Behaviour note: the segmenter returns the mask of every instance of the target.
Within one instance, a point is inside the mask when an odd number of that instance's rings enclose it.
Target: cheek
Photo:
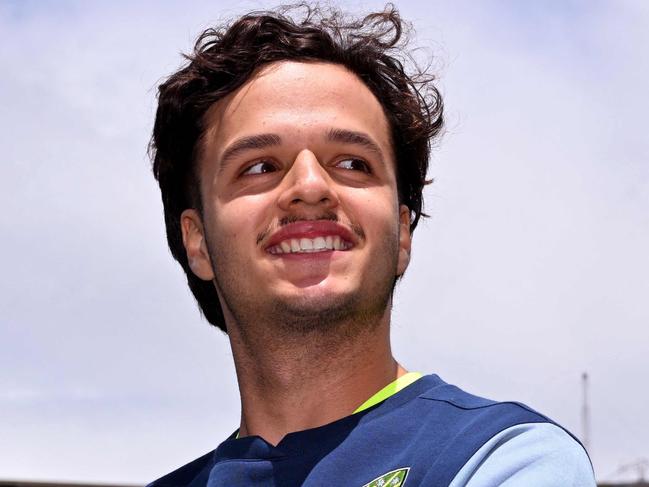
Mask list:
[[[389,235],[398,235],[398,229],[399,218],[398,207],[398,201],[392,191],[387,190],[377,194],[376,192],[364,194],[355,204],[355,212],[363,228],[366,233],[374,233],[382,237]]]
[[[213,225],[209,228],[213,238],[224,249],[230,249],[229,253],[235,253],[250,246],[256,246],[257,235],[264,229],[264,217],[268,213],[269,202],[259,196],[247,196],[231,200],[226,203],[217,202],[213,207],[212,216]]]

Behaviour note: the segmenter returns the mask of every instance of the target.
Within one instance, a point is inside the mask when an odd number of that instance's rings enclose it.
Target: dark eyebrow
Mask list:
[[[336,129],[332,128],[328,132],[326,137],[328,141],[346,144],[360,145],[373,152],[380,157],[381,162],[384,162],[384,155],[378,144],[368,135],[364,133],[342,129]]]
[[[260,134],[239,138],[229,145],[222,154],[220,163],[221,169],[232,159],[241,153],[248,150],[261,149],[273,146],[281,145],[281,137],[276,134],[268,133],[266,134]]]

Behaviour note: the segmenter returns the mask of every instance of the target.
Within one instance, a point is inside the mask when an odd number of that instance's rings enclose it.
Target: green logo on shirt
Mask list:
[[[400,487],[404,485],[407,476],[410,468],[404,468],[393,470],[379,477],[364,485],[363,487]]]

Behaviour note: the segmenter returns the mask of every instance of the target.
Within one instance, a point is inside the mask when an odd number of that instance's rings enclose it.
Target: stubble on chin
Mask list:
[[[334,336],[344,339],[354,338],[364,331],[370,331],[378,326],[390,305],[390,288],[382,292],[376,293],[369,300],[356,295],[315,298],[308,298],[293,300],[277,300],[273,301],[268,317],[268,325],[275,327],[278,332],[288,335],[299,337],[306,337],[310,335],[320,338],[328,336]]]
[[[234,322],[227,327],[236,326],[241,337],[246,341],[259,343],[263,341],[279,343],[283,340],[313,341],[332,344],[355,338],[378,327],[389,313],[392,302],[393,284],[397,269],[398,241],[391,241],[383,250],[381,264],[375,269],[381,274],[373,276],[372,282],[347,294],[312,297],[306,293],[302,296],[260,298],[240,283],[240,275],[229,266],[230,256],[218,251],[219,246],[212,246],[208,240],[207,244],[215,277],[214,283],[222,305]]]
[[[250,296],[242,289],[236,289],[232,284],[225,289],[217,282],[220,296],[234,323],[227,327],[237,327],[237,335],[253,350],[262,345],[266,349],[282,348],[289,343],[314,353],[318,350],[335,350],[346,343],[375,332],[389,314],[392,301],[392,286],[396,264],[396,258],[393,269],[389,265],[384,268],[385,275],[375,281],[375,285],[370,289],[366,287],[345,295],[327,296],[275,297],[262,303],[256,301],[259,297]]]

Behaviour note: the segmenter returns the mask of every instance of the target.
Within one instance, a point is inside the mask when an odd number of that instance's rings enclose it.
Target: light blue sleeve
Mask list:
[[[592,465],[582,446],[560,427],[549,423],[529,423],[510,427],[492,438],[479,449],[458,473],[448,487],[596,487]]]

